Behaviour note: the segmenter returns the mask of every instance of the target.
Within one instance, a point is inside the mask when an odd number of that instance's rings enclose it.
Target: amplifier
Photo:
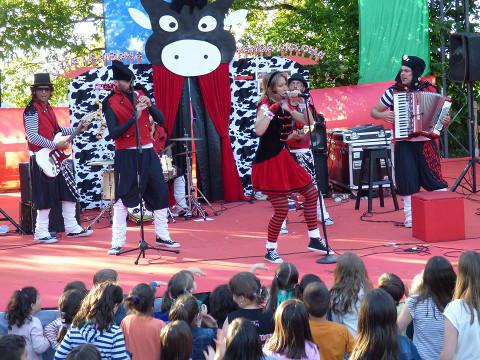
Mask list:
[[[358,140],[354,141],[350,138],[345,142],[343,137],[350,136],[335,132],[329,134],[328,172],[331,183],[341,189],[350,191],[358,189],[360,172],[363,156],[363,148],[371,146],[388,146],[392,164],[392,175],[394,179],[394,158],[393,143],[391,140],[391,130],[389,138],[377,138]],[[374,174],[374,179],[379,180],[385,178],[387,174],[384,162],[382,160],[380,174],[375,167]]]
[[[21,202],[27,203],[32,201],[31,179],[30,168],[30,163],[28,162],[19,163],[20,187],[21,197]]]

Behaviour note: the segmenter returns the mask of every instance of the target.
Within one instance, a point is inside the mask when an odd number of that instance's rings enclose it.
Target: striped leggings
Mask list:
[[[288,211],[288,199],[287,195],[269,195],[268,199],[272,205],[274,210],[274,214],[269,223],[268,228],[268,242],[276,242],[281,228],[282,222],[286,219]],[[317,222],[317,212],[316,205],[318,197],[318,192],[314,185],[311,182],[310,184],[298,192],[303,195],[305,199],[304,208],[304,216],[307,224],[308,230],[314,230],[318,227]]]

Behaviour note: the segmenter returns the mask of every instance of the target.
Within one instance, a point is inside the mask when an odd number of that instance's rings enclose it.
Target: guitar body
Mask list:
[[[44,174],[49,177],[56,177],[60,172],[61,163],[70,156],[70,154],[66,154],[62,151],[58,149],[49,149],[45,148],[40,150],[35,153],[35,158],[38,165]],[[73,138],[80,132],[81,125],[88,127],[91,121],[99,116],[97,112],[92,112],[83,117],[79,124],[72,134],[65,140],[71,144]],[[57,143],[65,137],[61,133],[57,133],[54,138],[53,142]]]
[[[35,157],[37,164],[45,175],[52,178],[57,176],[60,172],[60,167],[62,162],[70,156],[61,151],[57,149],[52,149],[44,148],[35,153]],[[55,136],[53,141],[56,143],[62,138],[62,134],[58,132]]]

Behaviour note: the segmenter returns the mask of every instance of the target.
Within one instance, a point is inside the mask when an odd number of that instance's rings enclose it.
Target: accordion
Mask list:
[[[394,109],[395,131],[395,139],[404,139],[422,135],[432,138],[437,137],[443,128],[441,121],[449,112],[451,105],[451,99],[436,93],[428,92],[400,92],[394,94]]]

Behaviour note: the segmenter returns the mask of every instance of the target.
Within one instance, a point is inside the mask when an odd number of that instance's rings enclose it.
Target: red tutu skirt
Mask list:
[[[254,163],[252,167],[252,184],[255,191],[260,191],[265,194],[280,195],[299,191],[307,186],[311,183],[311,176],[294,160],[293,156],[289,153],[288,149],[284,148],[279,154],[274,157],[259,163]]]

